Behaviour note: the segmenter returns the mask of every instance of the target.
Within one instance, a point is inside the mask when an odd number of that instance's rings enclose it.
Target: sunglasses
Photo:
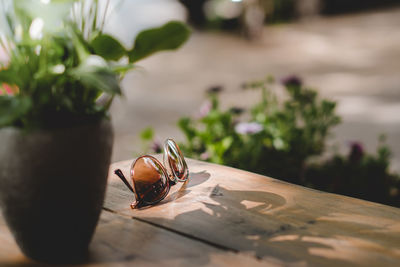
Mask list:
[[[178,146],[175,141],[171,139],[167,139],[164,143],[164,148],[163,159],[164,165],[154,157],[149,155],[145,155],[138,158],[132,163],[130,170],[130,175],[133,186],[127,180],[120,169],[116,169],[114,172],[124,183],[135,196],[136,201],[130,205],[132,209],[139,208],[144,206],[153,205],[159,202],[165,198],[169,192],[171,186],[175,185],[178,182],[183,182],[187,181],[189,175],[189,171],[185,160]]]

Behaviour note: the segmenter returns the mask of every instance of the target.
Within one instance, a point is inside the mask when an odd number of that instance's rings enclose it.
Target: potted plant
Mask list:
[[[60,263],[80,261],[84,258],[100,214],[104,197],[108,168],[112,148],[113,134],[108,109],[114,97],[121,94],[119,81],[127,71],[135,67],[137,61],[158,51],[178,48],[189,36],[189,29],[180,22],[170,22],[161,27],[143,31],[138,34],[131,49],[125,48],[117,39],[103,31],[107,8],[101,10],[98,0],[79,1],[67,0],[20,0],[16,1],[2,1],[0,21],[1,32],[0,47],[2,61],[0,67],[0,206],[6,221],[22,251],[31,258],[42,261]]]

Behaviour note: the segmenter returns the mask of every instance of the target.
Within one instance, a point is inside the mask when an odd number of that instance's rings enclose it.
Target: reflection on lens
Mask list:
[[[172,176],[173,181],[174,180],[183,181],[187,180],[189,172],[188,173],[188,168],[184,158],[177,144],[171,139],[167,139],[164,146],[164,164],[168,169],[168,170]]]
[[[144,156],[137,159],[131,168],[131,176],[134,183],[135,188],[135,192],[138,198],[148,204],[151,204],[159,201],[165,197],[169,190],[169,183],[165,169],[161,165],[156,159],[150,156]]]

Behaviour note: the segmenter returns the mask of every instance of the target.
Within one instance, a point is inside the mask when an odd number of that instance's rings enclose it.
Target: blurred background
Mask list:
[[[132,0],[128,1],[115,1],[106,30],[122,39],[127,47],[131,47],[135,36],[142,29],[160,25],[172,19],[186,22],[194,29],[189,41],[176,51],[161,53],[141,62],[137,69],[126,76],[123,82],[124,98],[115,100],[111,109],[115,131],[113,161],[125,160],[146,153],[157,151],[159,143],[169,137],[186,144],[185,153],[191,157],[241,168],[310,187],[393,205],[400,206],[400,64],[400,0],[158,0]],[[243,152],[257,150],[259,146],[251,147],[258,139],[221,129],[222,134],[231,133],[230,140],[223,140],[212,133],[204,133],[191,143],[185,139],[185,132],[178,128],[177,123],[182,116],[196,118],[207,106],[207,91],[211,88],[224,89],[218,94],[221,110],[237,107],[248,110],[260,101],[260,91],[242,89],[244,83],[262,79],[270,74],[278,82],[289,75],[295,75],[307,86],[315,90],[321,98],[336,102],[336,114],[341,117],[341,123],[331,129],[332,135],[323,138],[324,147],[317,148],[311,153],[300,151],[303,141],[312,151],[319,141],[307,136],[308,127],[300,139],[289,137],[288,149],[280,151],[275,145],[264,147],[260,155]],[[155,150],[151,151],[140,138],[140,134],[147,126],[154,129],[154,136],[147,136],[156,142]],[[307,162],[315,156],[324,157],[327,151],[334,155],[314,167]],[[386,146],[379,143],[381,133],[386,136]],[[216,122],[211,127],[225,127],[222,123]],[[267,123],[264,129],[276,127]],[[230,142],[239,138],[241,143]],[[197,151],[192,150],[197,141]]]
[[[393,153],[391,168],[400,172],[400,30],[400,1],[388,0],[213,0],[128,0],[116,5],[107,25],[107,30],[122,39],[127,46],[131,46],[135,35],[142,29],[159,25],[171,19],[186,21],[192,24],[193,33],[189,41],[178,51],[159,54],[141,62],[139,68],[127,76],[123,83],[125,97],[115,102],[111,110],[116,131],[113,161],[128,159],[144,151],[139,135],[142,129],[151,125],[160,141],[170,136],[181,142],[183,135],[175,125],[180,117],[195,115],[205,99],[205,90],[212,86],[223,86],[225,90],[221,96],[222,106],[245,106],[255,101],[259,94],[241,91],[242,82],[263,78],[269,73],[278,79],[294,73],[302,78],[305,84],[317,89],[321,96],[338,102],[337,110],[343,121],[334,131],[334,138],[330,141],[346,149],[348,142],[357,140],[364,144],[367,150],[374,151],[378,140],[377,136],[382,133],[387,134],[387,142]]]

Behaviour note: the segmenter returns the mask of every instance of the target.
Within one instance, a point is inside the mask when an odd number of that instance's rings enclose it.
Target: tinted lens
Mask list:
[[[169,183],[166,171],[162,166],[160,162],[154,158],[150,156],[144,156],[137,159],[131,168],[131,176],[134,183],[135,192],[139,199],[140,200],[148,204],[156,203],[161,200],[165,197],[169,190]]]
[[[183,156],[177,144],[171,139],[167,139],[164,146],[164,164],[168,169],[168,170],[172,175],[174,180],[183,181],[187,180],[189,172],[188,169],[187,165]]]

